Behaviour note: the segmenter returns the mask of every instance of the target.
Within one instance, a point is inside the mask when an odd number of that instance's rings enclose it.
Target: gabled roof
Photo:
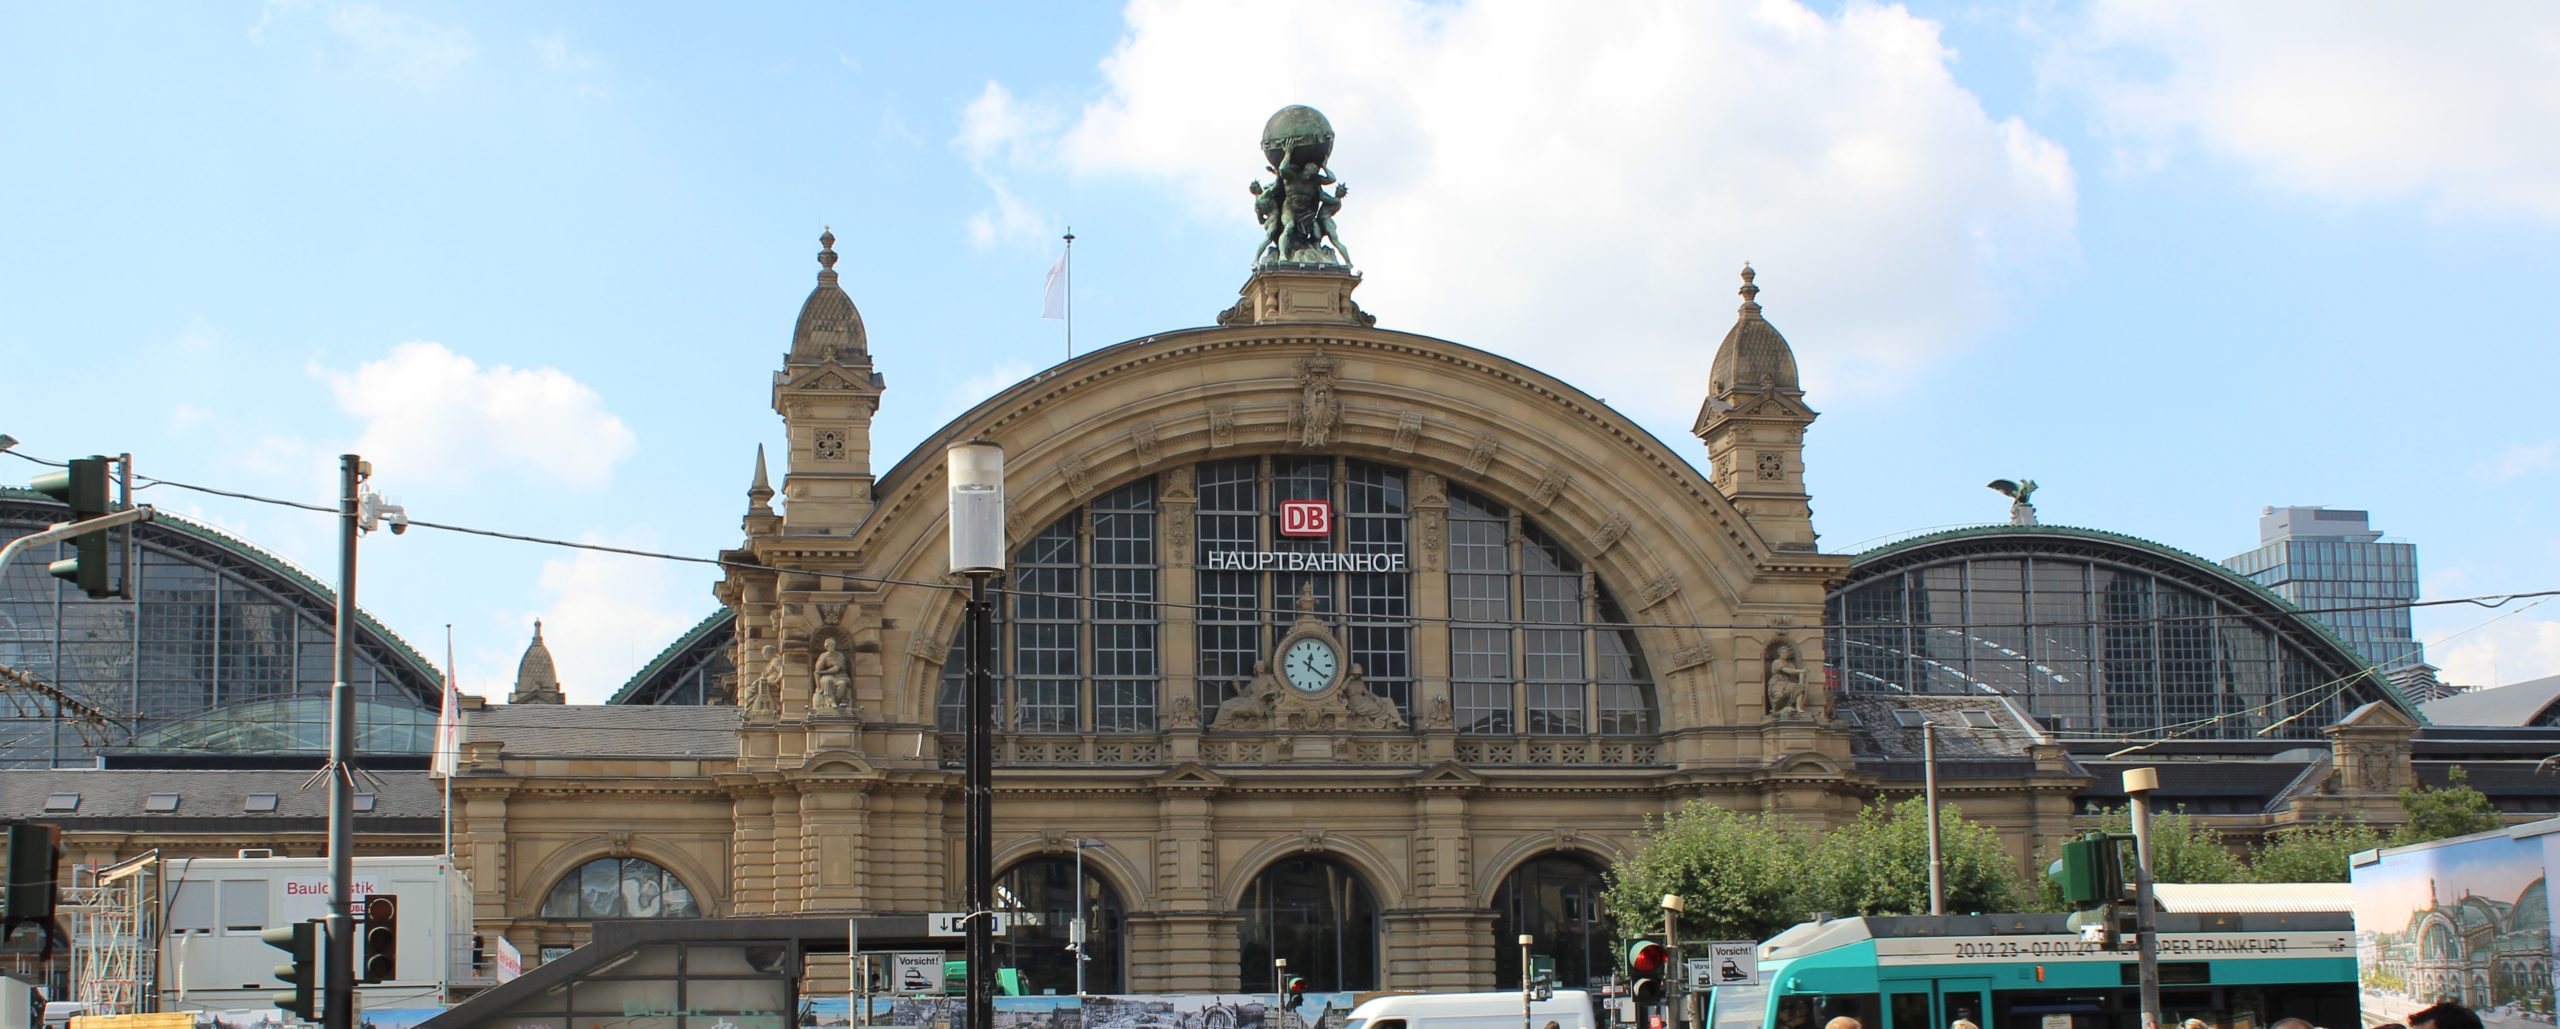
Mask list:
[[[2469,691],[2428,702],[2420,708],[2432,724],[2446,725],[2519,727],[2536,724],[2560,705],[2560,676],[2551,676],[2503,686]]]

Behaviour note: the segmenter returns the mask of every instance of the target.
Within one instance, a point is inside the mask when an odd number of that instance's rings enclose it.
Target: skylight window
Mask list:
[[[1989,710],[1985,709],[1964,709],[1960,712],[1966,725],[1970,727],[1987,729],[1997,728],[1998,724]]]
[[[247,796],[243,805],[243,811],[250,813],[271,813],[277,811],[279,806],[278,794],[271,793],[252,793]]]
[[[354,795],[352,802],[352,809],[356,812],[372,812],[377,808],[378,798],[376,793],[361,792]]]
[[[1906,708],[1895,708],[1892,713],[1897,724],[1904,727],[1920,727],[1929,721],[1926,715],[1918,710]]]
[[[81,794],[74,792],[57,792],[49,795],[43,809],[48,812],[67,812],[76,811],[81,801]]]
[[[152,793],[147,795],[144,810],[151,813],[169,813],[179,810],[181,797],[178,793]]]

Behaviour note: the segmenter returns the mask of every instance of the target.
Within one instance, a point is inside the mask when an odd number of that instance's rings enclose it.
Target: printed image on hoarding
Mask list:
[[[2378,862],[2353,869],[2354,914],[2365,1022],[2403,1022],[2408,1014],[2437,1002],[2449,1001],[2474,1009],[2492,1029],[2554,1029],[2552,906],[2546,879],[2546,845],[2560,849],[2560,836],[2522,839],[2501,835],[2385,854]]]

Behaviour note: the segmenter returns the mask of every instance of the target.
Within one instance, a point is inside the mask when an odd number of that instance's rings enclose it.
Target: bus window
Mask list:
[[[1782,998],[1776,1013],[1776,1029],[1822,1029],[1834,1018],[1846,1016],[1857,1019],[1866,1029],[1882,1029],[1875,1019],[1879,999],[1873,994],[1833,994],[1829,995],[1796,995]]]

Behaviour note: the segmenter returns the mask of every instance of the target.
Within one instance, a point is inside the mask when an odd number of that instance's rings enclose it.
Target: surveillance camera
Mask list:
[[[386,517],[391,531],[395,536],[404,534],[409,526],[409,521],[405,514],[396,509]]]

